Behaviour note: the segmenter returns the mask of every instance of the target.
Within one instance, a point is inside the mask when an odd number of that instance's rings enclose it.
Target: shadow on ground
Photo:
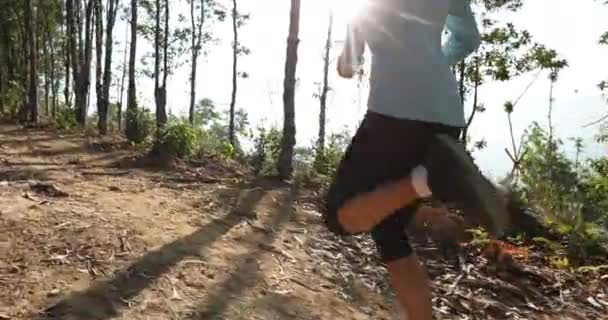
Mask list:
[[[157,250],[146,253],[143,257],[120,272],[110,279],[96,283],[91,287],[81,292],[75,292],[48,307],[35,319],[103,320],[111,318],[119,315],[121,310],[127,306],[125,302],[136,296],[181,261],[189,257],[201,257],[206,255],[207,248],[238,224],[244,220],[243,212],[251,211],[263,196],[265,192],[254,192],[246,194],[247,199],[241,200],[242,207],[231,211],[223,218],[212,221],[191,234],[165,245]]]
[[[200,306],[185,319],[192,320],[215,319],[224,319],[224,313],[230,305],[232,301],[239,298],[239,296],[244,294],[246,290],[255,287],[258,282],[263,278],[257,261],[266,251],[261,248],[259,248],[234,258],[234,262],[239,265],[234,272],[224,281],[211,290],[208,301]],[[279,232],[290,219],[295,211],[293,207],[298,191],[294,188],[284,196],[285,198],[280,201],[281,205],[276,212],[273,220],[269,227],[270,231],[263,236],[259,241],[263,244],[271,244]]]

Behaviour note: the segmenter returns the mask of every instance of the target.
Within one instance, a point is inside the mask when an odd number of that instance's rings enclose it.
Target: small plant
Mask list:
[[[78,124],[76,119],[75,112],[72,108],[66,108],[58,108],[54,122],[55,126],[60,130],[72,130],[77,127]]]
[[[155,129],[155,119],[153,114],[149,110],[145,109],[137,109],[135,118],[134,116],[135,123],[132,124],[133,130],[129,131],[127,126],[127,137],[131,143],[136,144],[141,144],[147,141]],[[126,118],[129,119],[129,117]]]
[[[277,128],[272,128],[268,130],[263,127],[258,127],[254,140],[255,145],[251,161],[255,174],[272,174],[276,167],[280,151],[280,146],[282,134]]]
[[[192,157],[198,152],[201,145],[201,141],[203,134],[202,130],[196,128],[186,122],[176,122],[178,123],[169,124],[161,133],[157,144],[157,148],[160,153],[169,155],[184,159]]]
[[[471,245],[479,247],[483,247],[489,245],[491,241],[489,237],[489,235],[487,231],[480,227],[476,228],[470,229],[465,230],[470,233],[472,237]]]
[[[553,256],[549,258],[550,263],[554,268],[559,269],[563,269],[567,270],[570,269],[570,263],[569,259],[565,256]]]

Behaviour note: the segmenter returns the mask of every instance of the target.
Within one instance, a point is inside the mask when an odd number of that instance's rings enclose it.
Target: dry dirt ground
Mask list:
[[[192,172],[154,170],[126,164],[134,152],[117,140],[93,138],[80,134],[60,134],[50,130],[26,129],[13,125],[0,125],[0,319],[64,319],[68,320],[141,319],[397,319],[384,279],[385,271],[378,264],[367,239],[337,239],[323,229],[320,217],[311,202],[312,192],[270,182],[244,183],[240,176],[208,161]],[[438,319],[608,319],[607,278],[599,273],[582,281],[575,276],[545,271],[529,271],[527,280],[514,285],[478,267],[475,253],[469,252],[462,272],[429,254],[425,261],[435,282],[435,310]]]

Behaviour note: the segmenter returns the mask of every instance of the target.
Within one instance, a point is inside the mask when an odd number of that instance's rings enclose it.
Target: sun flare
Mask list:
[[[329,9],[337,16],[347,21],[355,18],[362,15],[369,4],[369,0],[329,0]]]

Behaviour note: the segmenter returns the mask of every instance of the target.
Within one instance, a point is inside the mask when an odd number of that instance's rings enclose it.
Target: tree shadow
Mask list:
[[[13,182],[33,180],[46,181],[50,179],[47,170],[26,169],[22,168],[20,169],[16,169],[10,168],[12,169],[0,169],[0,181],[4,181]]]
[[[243,294],[245,290],[253,288],[260,279],[262,275],[257,260],[265,251],[262,246],[258,246],[258,248],[234,258],[235,263],[239,263],[237,269],[224,281],[216,286],[216,289],[209,293],[208,301],[196,308],[196,310],[185,319],[191,320],[214,319],[225,319],[223,314],[230,305],[231,299]],[[271,244],[279,232],[290,219],[294,212],[293,206],[297,197],[298,191],[296,188],[291,188],[281,201],[281,205],[276,211],[275,216],[270,226],[270,231],[266,233],[258,240],[260,244]]]
[[[84,152],[87,153],[86,148],[82,145],[78,145],[80,146],[75,146],[66,148],[50,150],[46,149],[36,149],[26,152],[22,152],[17,154],[18,156],[31,157],[47,157],[62,156],[66,156],[80,153]]]
[[[188,257],[205,257],[210,246],[244,219],[242,212],[251,211],[266,192],[252,192],[246,194],[240,203],[243,207],[233,209],[223,218],[212,221],[191,234],[167,244],[156,250],[147,253],[137,261],[121,271],[110,279],[99,282],[81,292],[74,292],[46,309],[36,319],[100,320],[112,318],[119,315],[121,309],[125,307],[126,302],[140,293],[179,262]]]

